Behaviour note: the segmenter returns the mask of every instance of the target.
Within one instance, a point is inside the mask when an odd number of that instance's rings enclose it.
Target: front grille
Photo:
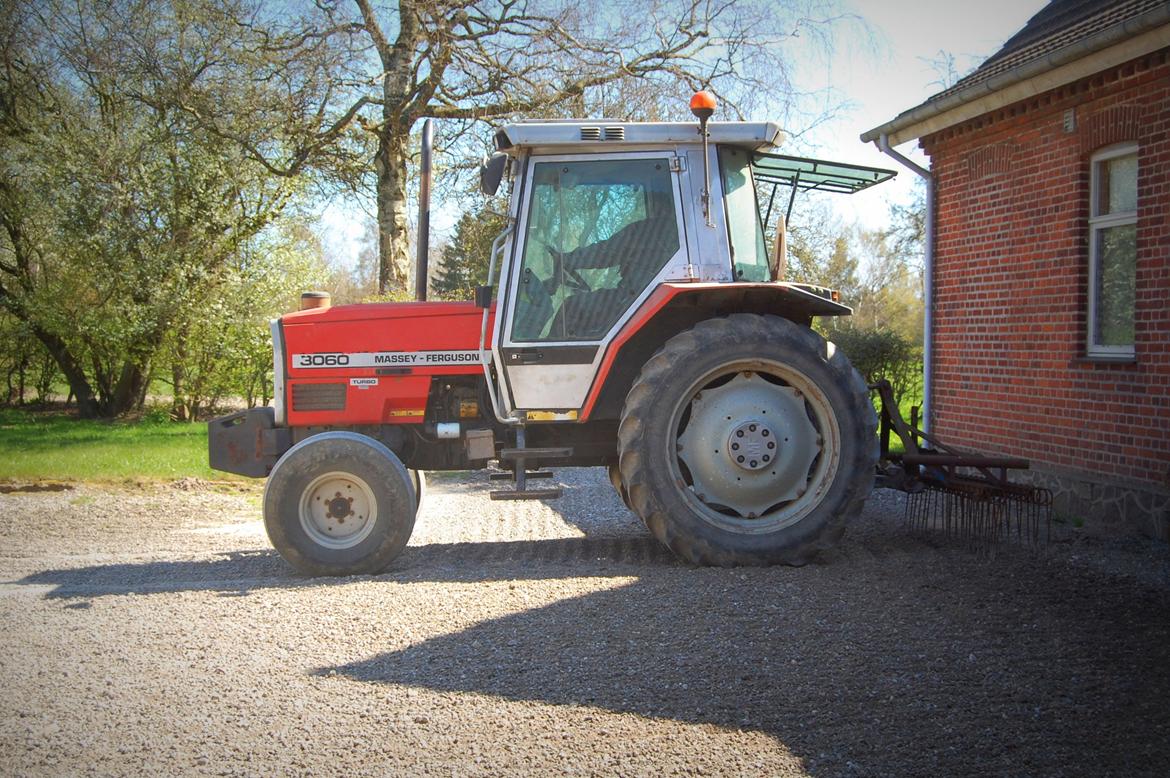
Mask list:
[[[343,383],[301,383],[292,385],[291,389],[292,399],[292,410],[299,411],[345,410],[347,385]]]

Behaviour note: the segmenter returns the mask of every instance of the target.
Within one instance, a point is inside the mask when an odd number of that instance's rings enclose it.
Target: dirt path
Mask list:
[[[169,487],[127,492],[93,489],[0,495],[0,773],[9,775],[113,774],[304,775],[703,775],[1165,775],[1170,769],[1170,561],[1165,544],[1065,533],[1042,560],[1010,547],[991,560],[901,529],[898,496],[879,493],[830,559],[801,569],[697,570],[674,561],[617,501],[601,471],[565,471],[566,497],[559,503],[490,503],[482,473],[467,482],[433,479],[411,545],[389,573],[375,577],[316,581],[295,576],[269,548],[259,520],[259,490],[230,493]]]

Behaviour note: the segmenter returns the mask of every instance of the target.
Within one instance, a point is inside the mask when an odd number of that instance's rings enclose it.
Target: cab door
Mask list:
[[[630,154],[572,155],[529,158],[524,199],[504,302],[504,315],[497,317],[494,357],[502,373],[510,408],[527,412],[530,419],[572,420],[585,400],[609,341],[660,281],[686,277],[688,262],[679,177],[683,166],[672,151]]]

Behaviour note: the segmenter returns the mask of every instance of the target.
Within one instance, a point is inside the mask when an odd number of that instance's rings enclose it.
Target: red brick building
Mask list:
[[[952,87],[861,137],[887,148],[915,138],[931,159],[932,231],[930,273],[929,420],[939,437],[987,452],[1031,458],[1036,480],[1055,488],[1058,512],[1074,518],[1130,522],[1146,533],[1165,538],[1170,534],[1170,3],[1165,0],[1053,0],[981,67]]]

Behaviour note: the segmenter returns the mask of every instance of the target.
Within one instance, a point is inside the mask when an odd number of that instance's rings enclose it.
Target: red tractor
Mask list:
[[[425,261],[417,269],[423,292],[415,303],[307,306],[272,322],[276,407],[247,410],[210,422],[210,463],[216,469],[268,479],[262,512],[272,545],[298,570],[315,576],[381,572],[408,543],[422,491],[422,471],[484,468],[494,459],[511,472],[514,488],[492,493],[493,499],[551,499],[561,491],[528,486],[552,465],[607,467],[617,493],[661,542],[692,563],[722,565],[801,564],[837,540],[871,491],[877,455],[876,419],[866,385],[844,356],[809,327],[816,316],[850,315],[833,290],[782,280],[785,222],[779,218],[775,251],[767,252],[764,229],[780,188],[789,212],[797,190],[854,192],[892,177],[894,172],[775,154],[783,135],[774,123],[708,122],[714,102],[702,92],[691,103],[699,123],[634,123],[593,120],[521,122],[500,128],[480,175],[483,190],[493,195],[503,180],[509,184],[508,226],[493,242],[488,284],[479,288],[474,302],[425,302]],[[426,229],[420,229],[420,257],[425,257]]]

